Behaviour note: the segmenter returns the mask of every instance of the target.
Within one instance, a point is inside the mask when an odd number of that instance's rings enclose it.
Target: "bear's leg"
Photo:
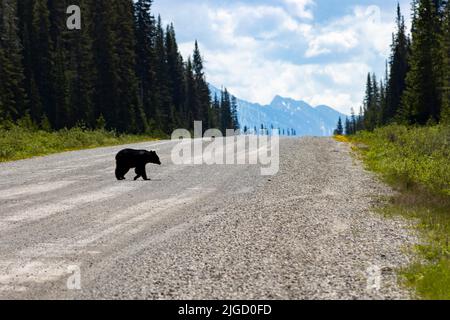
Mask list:
[[[129,168],[122,167],[117,165],[115,173],[118,180],[125,180],[125,175],[128,173],[129,169]]]
[[[142,168],[138,167],[135,169],[136,177],[134,178],[135,182],[137,180],[142,176],[141,171],[140,169]]]
[[[150,180],[147,176],[145,166],[142,168],[142,176],[145,181],[149,181]]]
[[[145,166],[138,166],[135,171],[137,175],[134,180],[136,180],[140,178],[141,177],[145,180],[150,180],[147,177]]]

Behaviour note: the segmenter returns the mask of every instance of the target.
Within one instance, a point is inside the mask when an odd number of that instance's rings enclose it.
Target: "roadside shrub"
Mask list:
[[[77,127],[70,129],[63,129],[58,131],[52,132],[42,129],[38,129],[32,122],[25,118],[15,124],[11,123],[6,126],[0,127],[0,162],[23,159],[35,156],[39,156],[54,153],[73,150],[131,143],[150,140],[154,139],[147,135],[119,135],[114,132],[106,131],[105,129],[93,130],[86,129],[82,127]]]
[[[365,152],[370,169],[383,174],[386,179],[393,183],[405,187],[407,190],[416,185],[422,186],[433,192],[450,195],[450,126],[414,127],[410,128],[405,126],[394,125],[378,129],[373,132],[360,132],[352,139],[370,146]]]

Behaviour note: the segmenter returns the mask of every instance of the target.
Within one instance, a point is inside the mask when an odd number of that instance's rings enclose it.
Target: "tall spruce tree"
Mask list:
[[[179,51],[174,28],[172,24],[167,26],[165,43],[166,47],[167,63],[167,68],[171,101],[172,111],[171,109],[172,114],[170,118],[171,122],[169,126],[171,130],[178,128],[178,127],[188,125],[183,121],[184,117],[183,101],[184,103],[184,70],[183,59]]]
[[[155,86],[156,88],[156,72],[155,68],[156,64],[155,48],[156,26],[156,22],[152,14],[151,15],[152,0],[138,0],[135,4],[135,19],[136,49],[136,72],[139,83],[139,99],[146,115],[147,119],[155,119],[157,113]]]
[[[342,122],[342,118],[340,116],[339,118],[336,129],[334,132],[335,135],[343,135],[344,133],[344,127]]]
[[[232,96],[231,99],[231,112],[232,126],[231,128],[235,130],[239,130],[240,128],[238,117],[238,105],[237,98],[234,96]],[[272,131],[273,129],[273,124],[272,126]]]
[[[120,80],[118,67],[119,63],[119,57],[116,48],[117,42],[114,30],[116,21],[117,9],[116,2],[96,1],[91,1],[91,7],[94,35],[93,43],[94,61],[96,70],[95,81],[94,104],[95,104],[94,115],[95,119],[104,118],[107,129],[113,129],[117,128],[118,122],[119,97],[118,93]]]
[[[231,98],[229,93],[227,89],[225,88],[222,93],[221,100],[221,130],[225,136],[227,128],[228,129],[234,129],[231,108]],[[262,126],[262,130],[264,128],[263,124]]]
[[[55,81],[54,75],[53,44],[50,35],[50,23],[49,12],[46,0],[34,0],[32,15],[31,30],[32,38],[30,35],[31,44],[29,50],[32,52],[31,57],[32,79],[30,96],[32,103],[31,108],[37,107],[39,110],[32,110],[32,114],[41,118],[48,118],[53,127],[57,128],[55,97],[54,87]]]
[[[393,121],[398,114],[401,103],[401,98],[406,87],[406,77],[409,67],[408,63],[409,41],[406,30],[405,20],[401,13],[400,4],[397,5],[396,34],[393,36],[392,51],[389,64],[389,73],[386,86],[386,98],[385,105],[383,109],[382,122],[386,124]]]
[[[192,129],[192,123],[196,120],[194,112],[198,105],[198,97],[196,89],[196,83],[191,58],[189,57],[186,63],[185,70],[185,82],[184,80],[185,88],[185,99],[184,104],[185,114],[185,118],[188,125],[187,128]]]
[[[221,121],[220,106],[220,101],[218,96],[216,92],[213,99],[211,112],[210,119],[211,128],[220,128]]]
[[[69,121],[69,126],[73,126],[80,122],[91,128],[96,127],[96,122],[94,104],[94,83],[96,76],[96,72],[93,51],[93,43],[92,39],[93,29],[91,6],[90,3],[94,0],[79,0],[78,4],[83,12],[82,19],[82,26],[81,30],[75,30],[68,32],[66,36],[69,49],[67,55],[67,64],[68,100],[71,117]]]
[[[441,44],[442,56],[442,66],[443,64],[442,73],[442,103],[441,118],[441,122],[448,124],[450,124],[450,4],[446,5],[442,26]]]
[[[18,32],[17,19],[17,5],[16,1],[4,0],[0,2],[0,119],[6,119],[15,120],[24,115],[26,107],[26,94],[24,88],[24,72],[22,64],[22,48]]]
[[[406,90],[403,96],[401,116],[404,122],[411,123],[425,124],[430,120],[439,121],[441,105],[440,86],[440,76],[439,78],[441,58],[439,47],[439,18],[433,0],[418,0],[414,16],[412,38],[411,55],[409,60],[411,68],[406,77]]]
[[[174,105],[170,95],[171,90],[167,60],[167,55],[165,43],[165,36],[161,18],[162,17],[158,16],[156,29],[155,46],[155,51],[156,59],[155,63],[156,79],[154,90],[156,95],[155,100],[156,111],[155,120],[158,127],[161,131],[168,131],[168,124],[173,122]]]
[[[347,117],[346,116],[345,125],[345,135],[351,135],[352,133],[352,127],[350,119]]]
[[[118,131],[136,133],[146,131],[147,127],[146,118],[144,114],[142,105],[139,103],[138,94],[138,80],[136,74],[136,55],[135,50],[136,46],[134,28],[134,6],[132,0],[117,0],[110,3],[116,5],[116,9],[119,14],[115,15],[116,20],[114,29],[116,34],[114,39],[115,41],[115,51],[117,52],[118,88],[118,107],[116,115],[116,122],[115,126]]]
[[[196,40],[193,56],[193,67],[195,78],[196,87],[196,91],[198,96],[198,105],[194,113],[197,120],[203,121],[205,129],[210,127],[209,120],[209,116],[211,105],[211,100],[209,88],[205,78],[203,60],[199,48],[198,43]],[[229,128],[232,129],[232,127]]]
[[[358,128],[358,121],[357,117],[353,108],[351,108],[351,119],[350,117],[351,125],[351,134],[355,134],[357,132]]]
[[[365,95],[364,104],[364,127],[368,129],[369,130],[373,130],[375,126],[375,113],[374,106],[376,102],[376,99],[374,95],[374,86],[377,85],[372,82],[372,76],[369,72],[367,79]]]

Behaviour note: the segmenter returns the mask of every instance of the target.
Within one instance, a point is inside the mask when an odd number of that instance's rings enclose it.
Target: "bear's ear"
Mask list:
[[[150,151],[151,154],[156,154],[156,151],[152,151],[154,150]]]

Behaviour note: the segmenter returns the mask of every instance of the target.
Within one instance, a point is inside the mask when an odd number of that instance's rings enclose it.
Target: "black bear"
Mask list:
[[[125,176],[131,168],[135,168],[137,176],[133,179],[136,180],[142,177],[144,180],[148,180],[145,167],[149,163],[160,165],[162,164],[156,152],[155,151],[137,150],[130,149],[126,149],[119,152],[116,156],[116,169],[115,173],[118,180],[125,180]]]

